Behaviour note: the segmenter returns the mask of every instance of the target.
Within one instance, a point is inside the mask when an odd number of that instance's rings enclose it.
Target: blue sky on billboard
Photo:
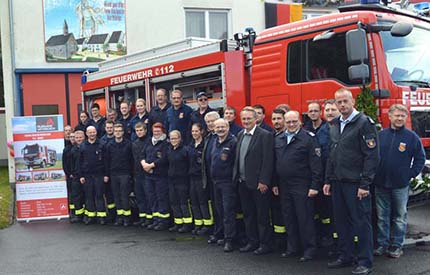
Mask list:
[[[84,16],[88,19],[89,18],[94,19],[97,23],[97,29],[96,34],[109,33],[120,30],[125,31],[125,0],[44,0],[45,39],[49,39],[49,37],[63,33],[63,24],[65,19],[68,25],[69,33],[73,33],[76,39],[80,38],[80,18]]]

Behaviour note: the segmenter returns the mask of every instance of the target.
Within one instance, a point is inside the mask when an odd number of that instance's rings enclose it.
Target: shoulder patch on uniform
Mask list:
[[[371,124],[375,124],[375,122],[371,117],[367,116],[367,118]]]
[[[319,148],[315,148],[315,154],[319,157],[321,157],[321,148],[317,147]]]
[[[376,147],[376,142],[375,138],[372,138],[364,140],[366,141],[366,146],[367,144],[368,148],[372,149]]]
[[[314,137],[316,135],[312,132],[308,131],[307,132],[310,136]]]

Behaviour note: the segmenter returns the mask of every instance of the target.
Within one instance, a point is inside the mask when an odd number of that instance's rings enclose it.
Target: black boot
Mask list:
[[[203,226],[200,230],[197,231],[197,235],[201,236],[205,235],[210,234],[211,230],[211,227],[207,226]]]
[[[167,230],[170,232],[177,232],[178,231],[180,227],[176,224],[175,224]]]
[[[200,226],[195,226],[193,230],[190,232],[194,235],[197,235],[199,230],[201,230],[202,227]]]
[[[146,228],[153,223],[152,219],[146,219],[144,223],[141,224],[142,227]]]
[[[192,224],[184,224],[180,229],[179,227],[178,232],[181,233],[187,233],[191,231],[192,229]]]
[[[129,217],[124,217],[123,220],[123,225],[124,227],[128,227],[130,224],[130,217],[128,216]]]
[[[122,216],[117,216],[115,221],[114,225],[117,226],[123,225],[124,222]]]
[[[106,225],[106,218],[104,217],[99,217],[98,221],[100,225]]]

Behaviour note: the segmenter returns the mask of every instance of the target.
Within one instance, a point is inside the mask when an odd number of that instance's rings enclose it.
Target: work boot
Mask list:
[[[102,225],[106,225],[106,219],[104,217],[100,217],[98,220],[99,224]]]
[[[168,225],[166,224],[161,223],[156,226],[154,228],[155,231],[164,231],[168,229]]]
[[[180,229],[179,227],[178,232],[181,233],[187,233],[191,231],[192,229],[192,224],[184,224]]]
[[[156,228],[158,224],[157,222],[154,222],[146,227],[148,228],[146,229],[150,230],[154,230],[155,226]]]
[[[209,234],[211,230],[211,227],[207,226],[203,226],[200,230],[197,231],[197,235],[201,236]]]
[[[175,224],[167,230],[170,232],[177,232],[179,228],[180,227],[176,224]]]
[[[115,221],[114,225],[117,226],[123,225],[124,222],[122,217],[121,216],[117,216]]]
[[[194,235],[197,235],[197,233],[201,228],[201,226],[195,226],[193,230],[190,232]]]
[[[381,246],[377,247],[373,252],[373,255],[376,256],[382,256],[386,254],[387,252],[387,248],[383,246]]]
[[[130,224],[130,217],[124,217],[123,220],[123,225],[124,227],[128,227]]]
[[[146,219],[144,223],[143,223],[140,225],[144,228],[146,228],[153,223],[152,219]]]
[[[73,217],[71,217],[70,222],[73,223],[79,223],[82,219],[81,215],[73,215]]]
[[[94,222],[94,218],[86,216],[84,218],[84,224],[87,225],[88,225]]]
[[[143,226],[141,225],[145,223],[145,218],[138,218],[140,219],[136,221],[132,224],[135,226]]]

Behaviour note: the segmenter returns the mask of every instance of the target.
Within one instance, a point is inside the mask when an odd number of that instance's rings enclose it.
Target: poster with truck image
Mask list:
[[[62,115],[47,115],[45,116],[38,116],[16,117],[12,118],[13,135],[15,156],[14,156],[16,175],[16,185],[17,221],[24,221],[68,218],[68,203],[66,182],[64,173],[62,169],[62,154],[64,147],[64,138],[63,119]]]

